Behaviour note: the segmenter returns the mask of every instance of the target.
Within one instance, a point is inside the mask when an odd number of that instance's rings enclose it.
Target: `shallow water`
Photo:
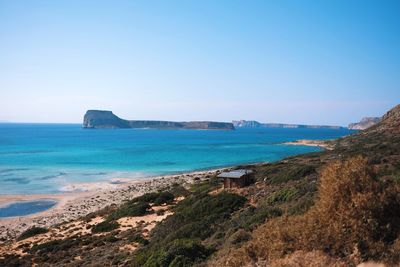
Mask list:
[[[84,182],[105,181],[115,177],[132,178],[228,166],[236,164],[278,160],[287,156],[321,150],[314,147],[283,145],[279,143],[301,139],[333,139],[353,132],[345,129],[240,129],[233,131],[176,130],[136,129],[82,129],[81,124],[0,124],[0,194],[21,194],[54,193],[61,192],[71,184]]]
[[[53,207],[53,206],[57,204],[58,203],[54,200],[36,200],[32,201],[27,201],[15,202],[5,206],[1,207],[0,208],[0,218],[11,217],[19,216],[23,216],[36,213],[41,212]]]

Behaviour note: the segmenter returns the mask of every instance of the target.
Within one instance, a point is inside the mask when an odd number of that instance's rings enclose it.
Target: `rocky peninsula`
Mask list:
[[[344,129],[345,127],[338,126],[322,125],[315,125],[295,124],[274,123],[261,123],[257,121],[251,120],[235,120],[231,123],[237,128],[301,128],[322,129]]]
[[[327,150],[333,150],[334,148],[334,144],[333,146],[332,140],[309,140],[302,139],[293,141],[290,142],[286,142],[282,144],[289,145],[296,145],[309,146],[318,147]]]

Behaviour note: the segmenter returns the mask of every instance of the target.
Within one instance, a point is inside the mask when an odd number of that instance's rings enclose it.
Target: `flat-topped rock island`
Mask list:
[[[167,121],[145,120],[128,120],[122,119],[115,115],[112,111],[100,110],[88,110],[84,116],[83,127],[86,128],[142,128],[165,129],[190,129],[213,130],[233,130],[235,129],[232,123],[223,122],[201,121],[179,122]]]

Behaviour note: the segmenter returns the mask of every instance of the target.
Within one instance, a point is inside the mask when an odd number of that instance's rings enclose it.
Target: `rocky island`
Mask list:
[[[180,122],[166,121],[142,120],[128,120],[122,119],[115,115],[112,111],[98,110],[88,110],[84,116],[83,124],[83,128],[143,128],[166,129],[193,129],[216,130],[233,130],[235,129],[232,123],[221,122],[201,121]]]

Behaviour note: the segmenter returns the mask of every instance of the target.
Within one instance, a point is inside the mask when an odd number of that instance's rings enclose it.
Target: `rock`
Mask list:
[[[360,122],[356,123],[350,123],[348,126],[349,129],[356,130],[364,130],[376,124],[381,121],[381,118],[379,117],[364,117]]]
[[[234,127],[232,123],[219,122],[203,121],[180,122],[164,121],[157,121],[135,120],[125,120],[120,118],[114,114],[110,111],[98,110],[88,110],[84,116],[83,125],[84,128],[145,128],[168,129],[202,129],[225,130],[234,130]]]

